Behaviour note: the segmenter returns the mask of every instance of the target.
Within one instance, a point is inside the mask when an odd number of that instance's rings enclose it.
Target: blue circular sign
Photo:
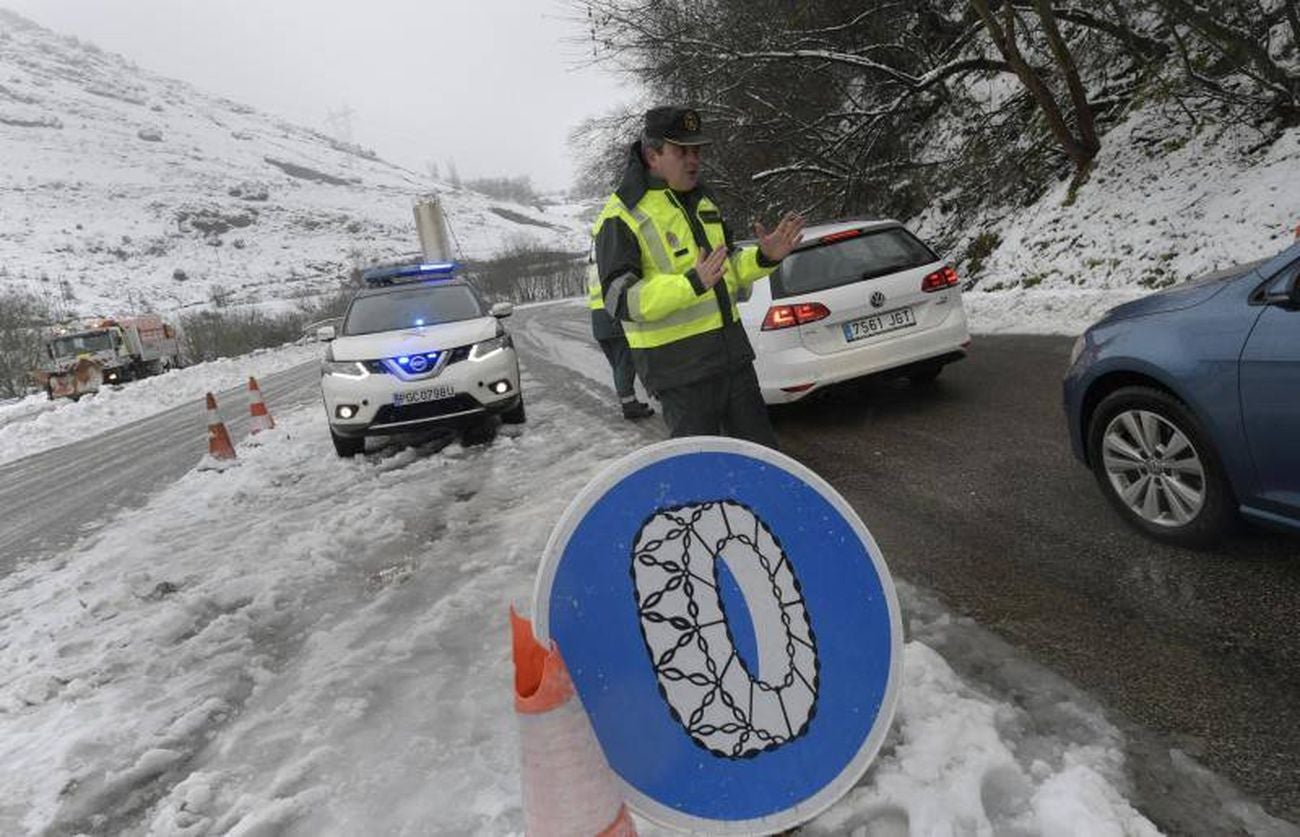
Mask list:
[[[875,541],[847,502],[815,473],[780,453],[747,442],[711,436],[661,442],[629,455],[597,476],[567,508],[545,548],[535,592],[534,621],[539,638],[555,640],[611,767],[623,783],[628,804],[648,818],[672,827],[721,834],[782,831],[816,816],[854,786],[874,757],[892,720],[901,668],[902,630],[894,587]]]

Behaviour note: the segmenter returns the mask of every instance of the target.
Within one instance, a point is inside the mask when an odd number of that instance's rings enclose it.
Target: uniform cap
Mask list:
[[[677,145],[690,146],[698,146],[712,143],[711,139],[702,133],[702,123],[698,112],[693,109],[669,106],[652,108],[646,112],[644,133],[647,138],[663,140]]]

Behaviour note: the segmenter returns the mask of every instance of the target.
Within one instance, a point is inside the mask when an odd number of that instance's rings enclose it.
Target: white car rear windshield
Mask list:
[[[419,285],[374,295],[359,297],[352,302],[343,326],[343,334],[349,336],[407,329],[478,318],[484,316],[482,306],[473,292],[466,285]]]
[[[939,259],[930,249],[901,226],[864,232],[857,236],[799,250],[789,255],[771,276],[773,298],[792,296],[844,285],[934,263]]]

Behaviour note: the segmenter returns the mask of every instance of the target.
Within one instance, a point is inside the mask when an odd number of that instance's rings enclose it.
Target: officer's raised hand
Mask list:
[[[785,258],[800,240],[806,220],[796,212],[787,212],[775,228],[769,233],[760,222],[754,222],[753,229],[763,256],[770,262],[778,262]]]
[[[702,285],[706,288],[712,288],[724,275],[726,265],[727,249],[724,245],[709,252],[707,256],[702,254],[698,260],[695,269]]]

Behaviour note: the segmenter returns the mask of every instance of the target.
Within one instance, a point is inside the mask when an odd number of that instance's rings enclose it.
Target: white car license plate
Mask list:
[[[914,314],[910,308],[905,307],[846,322],[842,326],[843,331],[846,341],[851,342],[908,327],[916,325]]]
[[[395,406],[401,406],[448,398],[455,396],[455,387],[451,385],[441,385],[430,388],[405,392],[394,393],[393,402]]]

